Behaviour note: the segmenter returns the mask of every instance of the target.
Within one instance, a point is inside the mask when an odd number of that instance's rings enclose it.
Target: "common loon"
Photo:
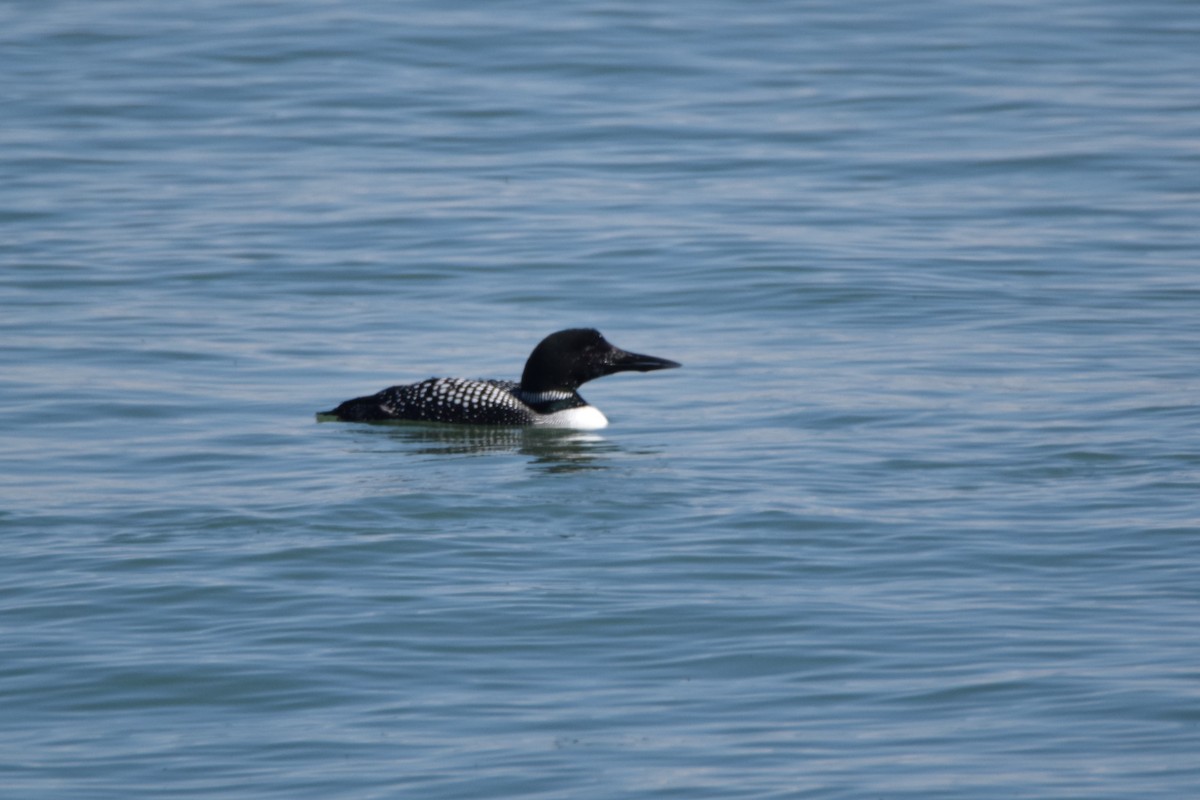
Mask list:
[[[318,413],[318,418],[363,422],[407,420],[477,425],[538,426],[591,430],[606,427],[609,420],[597,409],[586,402],[576,391],[579,386],[593,379],[623,371],[648,371],[680,367],[679,363],[666,359],[627,352],[612,345],[596,329],[569,329],[550,334],[536,346],[526,362],[520,381],[431,378],[414,384],[394,386],[374,394],[345,401],[331,411]]]

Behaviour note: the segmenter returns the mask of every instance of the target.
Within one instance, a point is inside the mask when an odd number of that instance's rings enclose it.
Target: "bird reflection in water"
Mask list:
[[[388,436],[416,446],[413,453],[420,455],[447,456],[496,454],[513,454],[531,458],[531,464],[547,472],[567,472],[606,468],[602,457],[618,451],[618,447],[597,434],[569,429],[421,424],[386,424]]]

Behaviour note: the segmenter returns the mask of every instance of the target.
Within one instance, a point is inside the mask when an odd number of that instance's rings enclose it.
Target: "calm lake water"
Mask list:
[[[50,2],[0,7],[0,655],[0,782],[7,798],[47,798],[1187,798],[1200,782],[1200,5],[1162,0],[863,3],[492,3],[454,8],[431,2]],[[347,398],[435,375],[516,378],[531,347],[551,330],[595,325],[620,347],[682,361],[683,370],[605,378],[582,390],[613,422],[600,434],[319,423],[312,415]]]

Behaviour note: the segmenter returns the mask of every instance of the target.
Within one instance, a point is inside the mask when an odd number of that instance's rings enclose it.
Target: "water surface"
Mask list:
[[[19,798],[254,797],[1182,798],[1200,784],[1200,589],[1200,358],[1198,12],[1190,3],[1028,2],[648,6],[617,1],[581,7],[509,2],[453,11],[426,3],[212,3],[190,10],[116,1],[12,4],[0,13],[5,122],[0,127],[0,490],[1,782]],[[684,370],[607,378],[583,388],[613,423],[600,434],[320,423],[312,415],[344,399],[433,375],[512,378],[546,332],[594,325],[620,346],[681,361]]]

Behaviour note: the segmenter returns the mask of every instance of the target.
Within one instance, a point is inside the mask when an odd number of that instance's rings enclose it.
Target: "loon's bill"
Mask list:
[[[603,376],[626,371],[643,372],[680,367],[680,363],[658,357],[628,352],[611,345],[596,329],[569,329],[550,334],[536,346],[526,362],[520,381],[431,378],[418,383],[390,387],[375,394],[348,400],[330,411],[318,413],[317,418],[359,422],[414,421],[477,425],[536,426],[592,430],[607,427],[608,419],[576,392],[581,384]]]

